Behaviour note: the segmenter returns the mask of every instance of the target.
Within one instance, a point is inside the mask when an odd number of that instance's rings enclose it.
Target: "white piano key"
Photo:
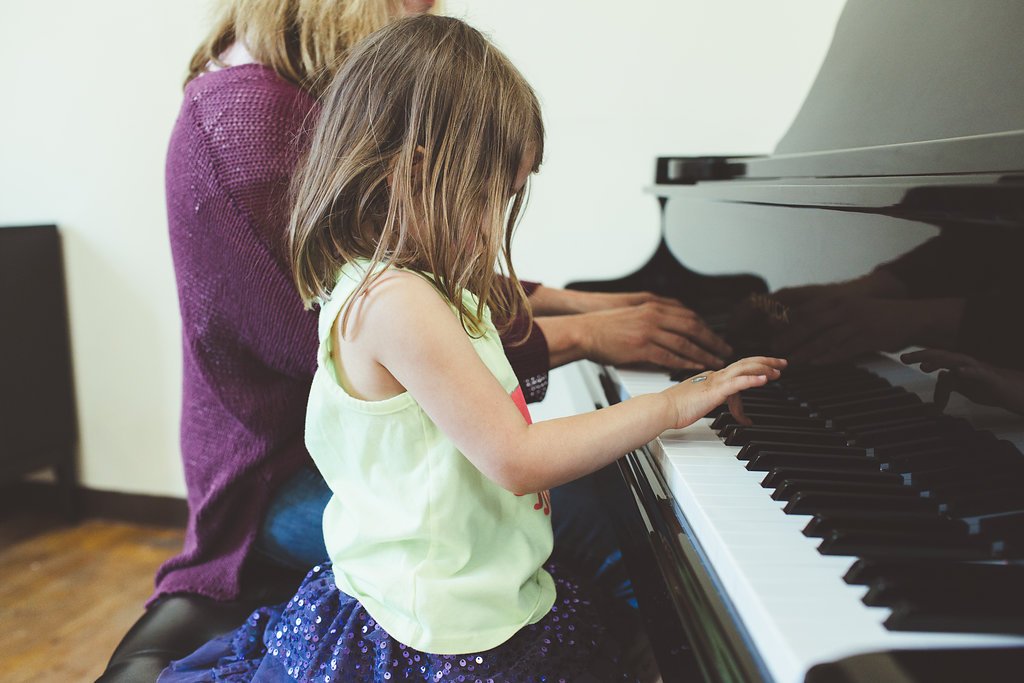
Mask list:
[[[890,632],[882,626],[890,611],[886,608],[869,607],[860,602],[867,588],[845,584],[842,578],[854,561],[853,557],[823,556],[816,551],[821,539],[807,537],[801,532],[811,517],[783,514],[785,502],[773,500],[760,483],[766,473],[746,471],[744,461],[737,460],[738,447],[725,446],[710,426],[712,420],[704,419],[684,429],[668,431],[648,446],[692,535],[694,543],[700,547],[773,678],[779,683],[799,682],[813,665],[860,653],[903,647],[925,648],[934,647],[1024,646],[1024,637]],[[672,384],[666,373],[613,369],[608,371],[629,397],[662,390]],[[869,369],[898,384],[909,385],[928,401],[932,397],[928,376],[884,358],[868,364]],[[1007,423],[997,414],[987,424]],[[1019,419],[1013,425],[1021,432]]]

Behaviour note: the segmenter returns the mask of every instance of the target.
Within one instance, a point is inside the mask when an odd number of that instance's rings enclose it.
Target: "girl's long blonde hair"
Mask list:
[[[319,94],[343,63],[351,47],[361,39],[397,18],[401,12],[401,0],[223,0],[221,13],[211,33],[196,51],[191,60],[186,84],[205,71],[210,63],[223,67],[219,56],[236,41],[241,40],[256,61],[273,69],[282,77],[315,94]]]
[[[342,265],[355,258],[369,259],[378,276],[391,266],[432,273],[435,287],[456,307],[468,332],[479,334],[486,305],[512,318],[529,307],[510,260],[512,232],[525,200],[525,188],[513,188],[521,163],[532,156],[535,171],[543,156],[543,126],[535,93],[507,58],[476,30],[456,19],[428,15],[397,21],[370,36],[355,48],[322,99],[322,109],[308,158],[299,167],[293,181],[294,207],[289,226],[290,251],[296,285],[307,307],[329,295]],[[477,295],[480,304],[472,311],[463,305],[462,294],[466,289]],[[356,297],[374,280],[368,274],[356,292]],[[496,267],[507,275],[511,287],[499,281]]]

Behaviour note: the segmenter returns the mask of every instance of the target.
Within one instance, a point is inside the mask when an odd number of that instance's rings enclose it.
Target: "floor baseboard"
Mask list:
[[[187,502],[181,498],[99,490],[78,486],[74,492],[74,515],[76,519],[95,518],[132,522],[139,524],[177,528],[184,528],[187,522]],[[55,484],[46,482],[24,481],[10,484],[0,488],[0,514],[6,514],[14,510],[23,511],[36,510],[49,513],[56,509],[63,509],[65,501],[61,500],[61,492]]]

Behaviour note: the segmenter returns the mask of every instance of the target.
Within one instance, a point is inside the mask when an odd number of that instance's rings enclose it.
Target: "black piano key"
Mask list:
[[[922,401],[917,395],[898,388],[891,388],[883,392],[865,395],[852,400],[809,402],[817,411],[827,415],[844,415],[857,414],[870,411],[878,411],[914,405],[922,405]]]
[[[755,426],[765,426],[799,428],[825,429],[829,426],[828,422],[822,418],[783,416],[766,415],[761,413],[745,412],[746,416]],[[714,420],[711,426],[712,430],[722,430],[731,425],[740,424],[736,418],[727,412],[719,416]]]
[[[744,411],[747,413],[754,413],[759,415],[783,418],[783,417],[804,418],[808,417],[822,419],[820,415],[814,413],[808,409],[797,405],[773,404],[750,405],[744,401]]]
[[[978,530],[978,536],[990,540],[1000,551],[1001,556],[1005,559],[1017,561],[1024,560],[1024,528],[1019,525],[1009,526],[998,528],[991,528]],[[972,530],[977,529],[976,520],[970,520]]]
[[[713,419],[722,414],[728,413],[729,409],[726,404],[722,404],[710,410],[705,416],[707,418]]]
[[[919,534],[923,536],[936,536],[959,535],[964,536],[968,534],[968,525],[962,521],[930,516],[926,517],[896,515],[869,517],[834,514],[818,514],[813,517],[803,529],[804,536],[825,538],[833,531],[842,529],[867,531],[876,530]]]
[[[1013,606],[987,603],[970,607],[943,608],[939,606],[919,605],[907,602],[902,602],[895,606],[892,613],[884,623],[888,630],[905,631],[1009,634],[1024,634],[1024,612]]]
[[[860,508],[883,512],[919,512],[923,514],[937,514],[935,503],[924,498],[889,495],[861,495],[815,491],[802,491],[791,498],[783,510],[788,514],[814,514],[855,510]]]
[[[745,412],[781,417],[807,417],[813,414],[811,410],[806,407],[794,403],[772,402],[761,400],[753,400],[744,398],[742,402]],[[719,414],[728,414],[728,410],[724,410]]]
[[[781,380],[751,392],[745,406],[749,415],[764,413],[769,419],[752,427],[738,425],[727,414],[713,426],[725,430],[726,443],[741,446],[738,458],[747,461],[747,469],[767,471],[761,485],[773,490],[775,499],[791,498],[785,511],[805,514],[820,509],[804,532],[822,538],[823,553],[874,556],[873,567],[883,558],[888,564],[898,559],[929,558],[921,567],[979,565],[965,560],[990,557],[1003,543],[993,543],[1000,531],[1024,544],[1024,505],[1020,506],[1022,519],[982,532],[983,517],[964,521],[943,516],[937,504],[948,499],[962,510],[979,501],[967,494],[980,494],[990,482],[999,483],[999,474],[1024,474],[1024,458],[1013,448],[1003,454],[992,450],[993,437],[976,431],[963,420],[948,418],[913,394],[858,369],[840,366],[828,368],[788,368]],[[904,601],[904,621],[929,618],[932,630],[954,616],[963,624],[963,611]],[[987,501],[991,510],[1007,505],[1014,499],[1007,492]],[[799,418],[828,419],[837,416],[828,429],[820,422],[807,422]],[[980,473],[988,468],[998,476],[987,481]],[[1020,471],[1006,459],[1010,453],[1019,460]],[[929,484],[933,487],[921,498],[919,490]],[[887,593],[887,602],[902,596]],[[977,616],[968,615],[982,631]],[[912,596],[926,604],[920,592]],[[812,424],[820,431],[805,429]]]
[[[783,399],[787,398],[788,394],[784,390],[780,388],[776,382],[773,382],[762,386],[749,388],[742,391],[741,395],[745,398],[751,397],[752,398]]]
[[[859,559],[850,567],[843,579],[848,583],[856,585],[868,585],[877,580],[885,578],[894,580],[925,581],[941,582],[951,586],[962,580],[977,581],[1007,581],[1019,586],[1024,586],[1024,565],[995,562],[932,562],[872,559]]]
[[[902,475],[911,483],[924,491],[936,486],[978,477],[985,476],[986,467],[980,466],[969,457],[965,457],[962,461],[951,463],[944,463],[937,467],[916,469]],[[990,470],[994,476],[999,476],[1003,470],[999,468],[994,468]]]
[[[981,534],[994,538],[1010,538],[1017,539],[1024,535],[1024,511],[1019,511],[978,518],[972,525]]]
[[[932,417],[938,414],[937,408],[932,403],[922,403],[914,405],[907,405],[890,409],[876,410],[868,410],[856,413],[840,414],[827,414],[826,416],[832,419],[838,429],[854,428],[858,426],[896,420],[898,418]]]
[[[875,447],[873,454],[880,461],[890,463],[916,463],[921,465],[920,469],[936,469],[940,466],[945,467],[961,463],[970,459],[964,451],[949,444],[933,444],[923,445],[911,442]]]
[[[733,446],[741,446],[753,441],[779,441],[781,436],[786,441],[797,443],[819,445],[833,445],[838,446],[849,445],[849,436],[841,432],[833,432],[829,430],[795,429],[736,425],[725,429],[723,435],[726,445]]]
[[[867,375],[876,377],[878,376],[859,366],[849,363],[836,362],[836,363],[809,365],[793,365],[787,369],[787,377],[791,379],[797,379],[816,378],[825,376],[829,377],[839,375]]]
[[[954,499],[958,496],[963,496],[985,491],[1001,486],[1013,485],[1024,491],[1024,470],[994,471],[987,468],[980,469],[963,473],[961,477],[938,484],[934,484],[921,493],[927,497],[939,500]]]
[[[850,428],[851,432],[856,435],[859,443],[875,446],[916,441],[933,440],[944,437],[947,442],[955,439],[956,432],[939,421],[927,416],[920,416],[915,418],[858,425]]]
[[[804,453],[793,453],[778,451],[763,451],[746,463],[746,469],[750,471],[766,471],[779,467],[789,467],[865,471],[878,471],[879,463],[871,458],[865,458],[845,456],[823,455]]]
[[[959,447],[959,444],[947,438],[930,434],[926,436],[909,435],[911,437],[898,440],[891,440],[886,443],[873,446],[874,453],[883,458],[892,455],[925,450],[948,449]],[[861,438],[860,433],[857,438]]]
[[[878,421],[858,425],[852,430],[863,438],[878,441],[892,442],[897,441],[920,440],[931,438],[947,437],[958,432],[954,427],[929,415],[896,417],[892,418],[883,413]]]
[[[943,575],[922,575],[911,577],[880,577],[868,584],[869,589],[863,598],[864,604],[871,606],[893,606],[902,601],[907,601],[919,605],[938,605],[943,607],[968,606],[1007,601],[1016,605],[1018,610],[1024,611],[1024,592],[1013,574],[994,572],[987,575],[972,576],[964,574],[952,580]]]
[[[884,530],[838,529],[825,536],[817,549],[824,555],[837,555],[861,557],[882,557],[896,559],[909,559],[980,560],[993,558],[994,554],[992,547],[975,538],[953,534],[949,536],[926,536],[918,534]]]
[[[950,448],[960,445],[961,441],[939,428],[929,419],[919,419],[915,419],[902,422],[860,426],[846,429],[847,433],[851,434],[858,444],[891,451],[899,451],[920,450],[938,445]]]
[[[919,468],[905,475],[908,479],[921,488],[925,489],[984,478],[1015,477],[1024,473],[1024,457],[1008,457],[999,449],[986,450],[980,453],[969,449],[965,452],[962,460],[936,467]]]
[[[906,485],[904,477],[898,474],[878,472],[863,470],[853,470],[789,467],[777,467],[768,471],[767,475],[762,480],[761,485],[765,488],[775,488],[788,479],[799,479],[807,481],[817,481],[860,482],[877,484]]]
[[[832,446],[816,444],[806,444],[790,443],[779,441],[754,441],[744,445],[737,454],[737,460],[750,460],[761,452],[768,451],[778,451],[790,453],[802,453],[816,455],[830,455],[856,457],[863,457],[871,455],[871,451],[862,447],[852,446]]]
[[[817,407],[831,403],[839,403],[866,399],[876,396],[885,397],[905,390],[888,385],[880,385],[872,384],[864,386],[848,388],[840,391],[827,387],[811,391],[801,391],[788,394],[797,399],[800,404]],[[784,393],[786,388],[781,388]]]
[[[900,483],[896,484],[881,484],[873,482],[838,481],[829,481],[818,479],[787,479],[780,484],[770,496],[775,500],[783,501],[789,500],[797,493],[801,491],[809,491],[842,492],[854,494],[885,495],[896,495],[920,497],[919,492]]]
[[[972,471],[978,467],[976,464],[971,466],[964,466],[966,459],[963,454],[945,452],[933,453],[921,452],[923,453],[909,453],[898,456],[891,456],[877,459],[883,463],[880,469],[887,472],[897,473],[906,478],[907,483],[924,490],[924,486],[914,478],[915,474],[920,473],[933,472],[950,468],[962,468],[966,471]]]
[[[985,515],[1024,510],[1024,490],[1014,483],[1004,487],[1001,481],[994,486],[961,494],[952,495],[942,500],[944,511],[953,516],[959,517]]]
[[[914,438],[896,441],[892,441],[874,446],[875,454],[882,459],[911,453],[928,452],[964,452],[963,444],[953,439],[935,438],[928,437],[924,438]]]
[[[830,365],[801,366],[794,365],[787,368],[785,377],[787,382],[794,383],[802,383],[820,381],[824,379],[836,381],[846,378],[859,378],[866,377],[879,378],[877,375],[863,368],[849,364],[834,364]]]
[[[840,373],[821,373],[814,376],[802,377],[794,377],[790,368],[788,368],[776,384],[783,390],[798,394],[803,393],[809,394],[817,392],[838,394],[858,389],[872,387],[888,387],[892,386],[889,382],[878,376],[868,372]]]
[[[854,562],[843,577],[846,583],[852,585],[868,585],[872,582],[883,577],[900,577],[909,576],[913,577],[927,575],[931,571],[942,571],[952,567],[970,566],[966,563],[941,563],[871,558],[860,558]]]
[[[952,450],[943,449],[943,450],[930,451],[926,450],[878,457],[885,465],[882,470],[896,473],[911,472],[922,467],[931,468],[954,465],[963,461],[965,454]]]
[[[853,398],[871,393],[883,393],[894,389],[890,384],[879,378],[866,378],[848,381],[841,384],[825,381],[800,385],[779,381],[773,384],[783,395],[795,397],[801,402],[813,403]]]

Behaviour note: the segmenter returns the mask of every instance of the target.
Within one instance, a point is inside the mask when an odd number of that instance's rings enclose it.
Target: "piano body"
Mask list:
[[[811,682],[833,681],[1024,680],[1024,425],[1018,417],[955,397],[942,415],[931,403],[934,378],[881,355],[853,366],[793,370],[776,386],[749,391],[746,410],[766,416],[752,430],[730,425],[728,415],[713,415],[684,430],[669,433],[596,475],[609,501],[664,680]],[[809,251],[761,250],[742,269],[764,267],[773,287],[854,276],[935,234],[937,225],[979,230],[1024,228],[1024,3],[1017,0],[848,1],[823,68],[790,129],[771,156],[751,158],[660,158],[652,191],[662,207],[663,241],[649,263],[634,274],[614,281],[576,283],[570,287],[603,291],[649,290],[677,297],[702,312],[713,324],[724,324],[733,303],[769,286],[760,275],[702,275],[684,267],[696,220],[720,234],[746,230],[746,238],[795,224],[794,245],[809,244]],[[669,373],[604,368],[585,362],[574,382],[587,404],[601,406],[670,385]],[[830,265],[823,277],[812,257],[840,239],[847,239],[840,268]],[[866,234],[872,242],[894,234],[879,253],[859,252],[854,244]]]

